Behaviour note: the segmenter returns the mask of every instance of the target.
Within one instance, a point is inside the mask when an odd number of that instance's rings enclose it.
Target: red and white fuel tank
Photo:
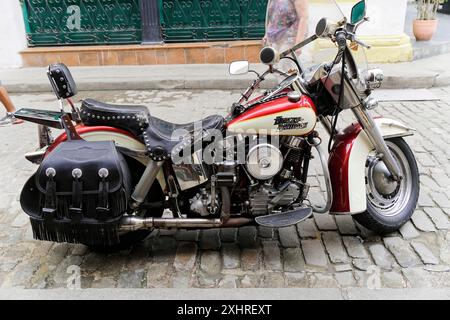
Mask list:
[[[316,109],[314,104],[310,97],[302,95],[298,101],[294,101],[286,96],[280,97],[270,101],[261,104],[254,107],[235,118],[227,124],[227,130],[231,133],[252,134],[275,135],[294,135],[299,136],[306,135],[313,131],[317,122]]]

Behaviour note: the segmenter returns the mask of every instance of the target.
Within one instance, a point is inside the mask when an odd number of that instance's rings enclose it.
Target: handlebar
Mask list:
[[[299,74],[302,75],[303,73],[300,63],[294,52],[319,38],[328,38],[335,42],[339,50],[339,51],[334,61],[326,66],[326,69],[330,70],[345,53],[347,46],[347,40],[366,48],[370,48],[370,46],[365,44],[355,37],[356,28],[363,22],[355,25],[349,24],[345,18],[337,22],[334,22],[326,18],[322,18],[318,23],[316,27],[315,34],[307,38],[290,48],[280,53],[270,46],[265,46],[260,52],[260,61],[269,66],[268,70],[257,78],[241,97],[239,101],[236,105],[240,106],[248,100],[255,90],[265,78],[268,73],[278,73],[287,76],[285,73],[278,70],[273,67],[280,59],[285,58],[289,55],[293,55],[291,59],[296,63],[299,70]],[[350,65],[354,71],[352,73],[354,78],[357,76],[356,66],[354,64],[354,60],[350,59]],[[368,21],[368,18],[364,18],[364,21]],[[377,78],[377,83],[380,82]]]
[[[310,43],[318,38],[318,36],[316,35],[312,35],[301,42],[288,49],[284,51],[279,55],[280,57],[281,58],[286,56],[293,52],[294,52],[299,49]]]
[[[361,46],[365,48],[370,49],[371,47],[371,45],[366,44],[355,37],[352,40],[352,41]]]

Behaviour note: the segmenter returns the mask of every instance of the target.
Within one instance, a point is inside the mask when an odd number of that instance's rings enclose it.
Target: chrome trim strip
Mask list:
[[[388,135],[382,136],[386,139],[400,137],[411,136],[415,134],[411,132],[406,132],[408,133],[401,133],[390,135]]]
[[[24,155],[25,158],[32,163],[36,164],[40,164],[42,161],[45,155],[47,148],[46,148],[35,151],[29,152]]]

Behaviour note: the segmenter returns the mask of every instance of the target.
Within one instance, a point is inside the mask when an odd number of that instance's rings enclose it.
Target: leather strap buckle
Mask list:
[[[96,209],[100,219],[105,219],[106,215],[109,211],[109,201],[108,197],[109,193],[109,183],[107,180],[107,178],[109,174],[108,170],[105,168],[101,168],[98,173],[101,179],[99,183],[98,201],[98,205]]]
[[[47,180],[46,185],[45,200],[45,204],[43,208],[42,209],[42,213],[44,217],[44,219],[51,219],[55,218],[56,212],[57,211],[56,206],[56,184],[54,180],[54,176],[56,175],[56,170],[53,168],[49,167],[46,171]]]

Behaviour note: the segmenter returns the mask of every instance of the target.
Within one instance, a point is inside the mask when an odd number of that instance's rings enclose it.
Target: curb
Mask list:
[[[430,58],[435,56],[442,55],[448,53],[450,53],[450,42],[442,42],[444,43],[432,44],[425,46],[424,45],[418,46],[413,46],[413,60],[418,60],[426,58]]]
[[[433,87],[439,87],[450,86],[450,75],[449,73],[445,73],[447,74],[439,75],[435,80],[435,82]]]
[[[244,90],[252,83],[253,79],[194,79],[190,80],[143,80],[115,81],[78,81],[77,86],[79,91],[107,91],[140,90],[240,90]],[[12,84],[6,82],[3,84],[10,93],[39,93],[52,92],[51,88],[49,83]],[[272,79],[264,82],[259,89],[268,89],[273,87],[278,83]]]
[[[438,86],[436,80],[438,76],[437,72],[432,74],[411,77],[393,76],[385,76],[381,88],[384,89],[411,89],[426,88],[430,88]],[[446,85],[442,84],[441,86]]]
[[[79,91],[111,91],[134,90],[245,90],[251,83],[254,79],[216,79],[191,79],[187,80],[181,79],[167,80],[169,79],[141,80],[120,80],[116,81],[106,80],[97,80],[78,81],[77,84]],[[450,75],[440,75],[436,73],[434,74],[410,77],[394,76],[385,76],[382,86],[383,89],[410,89],[440,87],[450,85]],[[5,81],[3,85],[11,93],[42,93],[51,92],[51,88],[49,82],[29,83],[9,83]],[[271,79],[266,81],[261,85],[260,89],[269,89],[276,85],[276,79]]]
[[[109,91],[132,90],[245,90],[257,78],[254,73],[237,76],[228,75],[228,65],[206,65],[163,65],[138,67],[134,66],[98,67],[75,67],[71,69],[79,91]],[[419,62],[396,64],[382,64],[377,66],[384,71],[385,77],[382,87],[384,89],[404,89],[427,88],[450,85],[450,73],[443,67],[450,55],[444,55],[439,57],[437,61],[433,60],[423,60]],[[24,68],[22,69],[0,69],[0,79],[8,91],[12,93],[44,93],[53,91],[47,77],[45,68]],[[280,76],[269,76],[261,85],[261,89],[273,88],[280,80]],[[252,64],[251,68],[261,73],[265,71],[267,67],[261,64]],[[434,69],[437,63],[440,69]]]

